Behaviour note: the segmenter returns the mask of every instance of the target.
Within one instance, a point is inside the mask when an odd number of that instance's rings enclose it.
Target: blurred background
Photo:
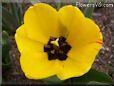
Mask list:
[[[38,2],[43,2],[47,3],[51,5],[58,10],[62,6],[70,4],[75,6],[76,4],[76,0],[67,0],[64,2],[59,1],[61,0],[47,0],[49,1],[43,0],[45,1],[39,0],[23,0],[23,3],[22,0],[18,0],[18,3],[14,2],[2,2],[2,6],[0,6],[2,9],[2,71],[3,77],[2,75],[3,83],[11,83],[16,84],[16,83],[20,84],[24,84],[25,82],[29,84],[39,84],[46,83],[45,81],[41,80],[36,81],[27,79],[22,71],[20,67],[19,58],[20,58],[20,54],[17,48],[14,37],[15,32],[18,27],[23,24],[23,18],[24,14],[28,7]],[[114,6],[109,6],[111,7],[95,7],[89,11],[93,12],[92,15],[93,20],[97,23],[100,28],[102,33],[103,33],[104,41],[103,47],[97,56],[97,57],[92,67],[99,71],[104,72],[112,77],[114,81]],[[79,7],[85,14],[88,17],[85,12],[86,7]],[[84,3],[83,0],[77,0],[81,2],[79,3]],[[90,13],[89,17],[91,15]],[[114,5],[113,2],[112,4]],[[68,83],[70,82],[65,82]],[[102,3],[104,3],[103,1]]]

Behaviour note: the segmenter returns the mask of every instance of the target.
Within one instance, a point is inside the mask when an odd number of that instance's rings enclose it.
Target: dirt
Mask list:
[[[94,19],[101,29],[101,31],[103,34],[104,42],[103,47],[100,52],[99,55],[98,55],[96,60],[93,66],[94,67],[98,70],[106,73],[111,75],[113,78],[114,80],[114,14],[113,16],[114,12],[114,7],[112,8],[103,8],[96,11],[93,15],[93,17]]]
[[[114,69],[114,7],[112,8],[101,8],[96,10],[93,15],[93,18],[97,24],[98,24],[100,28],[102,33],[103,33],[104,41],[103,47],[100,52],[95,61],[93,65],[94,68],[100,71],[104,72],[108,74],[110,74],[110,75],[114,80],[114,71],[113,73]],[[20,54],[18,50],[17,49],[16,42],[15,44],[14,38],[10,38],[12,39],[11,42],[11,47],[12,47],[10,52],[11,64],[11,68],[8,70],[4,72],[5,77],[3,78],[5,78],[5,82],[3,83],[8,84],[40,84],[45,83],[41,80],[30,80],[25,77],[24,74],[21,69],[19,61],[20,57]]]

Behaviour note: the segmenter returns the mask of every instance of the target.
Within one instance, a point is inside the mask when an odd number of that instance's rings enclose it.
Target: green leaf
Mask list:
[[[87,83],[87,85],[109,85],[111,84],[105,83],[104,83],[93,81],[89,81],[91,82]]]
[[[4,45],[8,44],[9,36],[7,32],[6,31],[2,31],[2,45]]]
[[[5,58],[2,62],[3,71],[4,70],[8,70],[6,69],[10,68],[11,62],[9,55],[10,54],[7,54],[7,58]]]
[[[18,3],[18,15],[20,24],[24,23],[23,22],[23,16],[24,10],[23,12],[23,7],[22,3]]]
[[[72,0],[72,1],[73,6],[77,6],[76,5],[77,0]]]
[[[53,77],[50,77],[43,80],[48,84],[62,84],[62,80],[61,80],[55,76],[51,76]]]
[[[40,0],[28,0],[33,4],[35,4],[40,2]]]
[[[9,36],[7,32],[5,31],[3,31],[2,34],[2,56],[4,60],[7,56],[7,54],[9,54],[10,47],[9,40]]]
[[[94,12],[95,7],[87,7],[84,9],[84,13],[86,17],[91,18],[92,18],[93,10]],[[90,4],[91,0],[86,0],[88,1],[87,4]]]
[[[3,7],[0,6],[1,9],[2,7],[2,21],[4,25],[3,26],[4,28],[2,29],[6,28],[10,30],[10,31],[14,31],[18,26],[17,22],[15,18],[14,16],[13,18],[13,16],[8,10]]]
[[[103,83],[113,83],[113,82],[112,78],[108,75],[102,72],[96,71],[95,69],[91,69],[89,72],[84,75],[80,77],[72,78],[71,81],[73,83],[90,83],[88,82],[93,81]]]
[[[59,0],[56,2],[57,10],[59,10],[60,9],[62,1],[61,3],[61,0]]]
[[[18,12],[19,10],[18,11],[19,8],[17,3],[11,3],[10,2],[11,12],[13,16],[17,22],[18,26],[21,24],[20,21]]]
[[[8,32],[9,33],[12,31],[14,30],[10,29],[10,27],[8,27],[6,22],[2,22],[2,30],[4,30]]]
[[[8,33],[5,31],[3,31],[2,34],[2,65],[4,69],[7,69],[9,67],[10,63],[9,50],[10,50],[9,37]]]
[[[86,7],[84,11],[85,16],[89,18],[92,18],[93,10],[94,12],[94,7]]]

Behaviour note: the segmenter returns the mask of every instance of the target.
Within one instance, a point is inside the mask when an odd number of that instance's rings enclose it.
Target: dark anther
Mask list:
[[[66,42],[66,38],[62,36],[58,38],[59,39],[58,42],[59,46],[56,45],[51,43],[51,42],[56,40],[57,38],[53,37],[50,37],[50,40],[49,40],[47,45],[44,46],[44,52],[47,52],[48,56],[49,61],[50,60],[53,60],[58,59],[62,61],[67,59],[68,55],[67,57],[67,54],[71,48],[71,46]]]
[[[58,42],[60,46],[66,41],[66,37],[65,39],[62,35],[60,38],[59,36],[59,41]]]
[[[66,40],[66,38],[62,36],[60,38],[59,36],[59,41],[65,42]]]
[[[65,51],[60,50],[58,53],[58,59],[61,60],[66,60],[67,59],[67,55],[63,52]]]
[[[48,60],[54,60],[58,58],[54,55],[56,54],[53,54],[50,52],[48,52]]]
[[[56,40],[58,38],[54,37],[50,37],[50,39],[48,43],[50,43],[52,41]]]
[[[44,45],[44,52],[51,51],[52,47],[49,45]]]
[[[64,51],[65,54],[66,52],[66,55],[71,48],[71,46],[66,43],[65,44],[60,46],[60,48],[63,52]]]
[[[58,59],[61,60],[66,60],[67,59],[67,55],[65,54],[59,54],[58,57],[59,55]]]

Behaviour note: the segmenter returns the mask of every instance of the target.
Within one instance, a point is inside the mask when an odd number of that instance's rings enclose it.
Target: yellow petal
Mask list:
[[[64,62],[62,71],[58,74],[58,77],[62,80],[67,79],[73,77],[77,77],[81,76],[89,71],[94,61],[96,56],[101,48],[101,44],[97,43],[92,43],[94,44],[89,44],[77,50],[73,48],[72,48],[68,54],[68,59]]]
[[[50,36],[58,37],[57,36],[59,35],[58,22],[58,14],[57,12],[54,8],[47,4],[41,3],[37,3],[39,4],[36,4],[30,7],[26,12],[24,18],[24,23],[27,28],[27,32],[28,36],[32,39],[37,40],[44,43],[47,43],[48,39],[49,41]],[[46,37],[42,39],[42,36],[44,36]]]
[[[49,61],[47,57],[47,53],[43,53],[39,52],[36,53],[32,52],[30,53],[22,53],[21,56],[20,61],[21,67],[26,77],[30,79],[41,79],[49,77],[56,74],[57,70],[57,68],[55,66],[55,62],[53,61]]]
[[[84,17],[83,13],[79,10],[80,9],[71,5],[67,5],[69,6],[65,6],[61,8],[58,12],[59,16],[59,18],[61,22],[64,26],[65,27],[67,28],[65,29],[69,31],[66,32],[70,31],[71,29],[71,25],[75,23],[77,26],[80,26],[80,22],[82,22]],[[76,29],[75,27],[74,29]],[[74,22],[75,21],[77,22]],[[69,33],[67,33],[67,34],[68,34]]]
[[[67,28],[68,32],[69,32],[67,36],[67,40],[72,47],[74,47],[78,48],[84,45],[86,44],[84,43],[99,41],[97,40],[102,40],[100,30],[98,26],[90,19],[85,17],[82,12],[81,12],[79,8],[69,5],[70,6],[64,6],[64,7],[60,9],[58,13],[59,13],[59,17],[63,25]]]
[[[27,37],[26,30],[25,26],[23,25],[19,27],[16,32],[15,37],[16,42],[19,50],[21,52],[31,52],[29,53],[34,52],[39,52],[39,51],[43,52],[44,44],[41,43],[31,39]]]
[[[94,43],[100,40],[102,42],[103,41],[102,36],[102,35],[98,26],[96,26],[98,25],[94,23],[91,19],[87,18],[86,18],[81,22],[79,23],[81,24],[80,27],[76,27],[78,26],[74,24],[75,25],[72,25],[70,32],[67,39],[68,43],[73,47],[78,48],[82,47],[86,44],[90,43]]]

